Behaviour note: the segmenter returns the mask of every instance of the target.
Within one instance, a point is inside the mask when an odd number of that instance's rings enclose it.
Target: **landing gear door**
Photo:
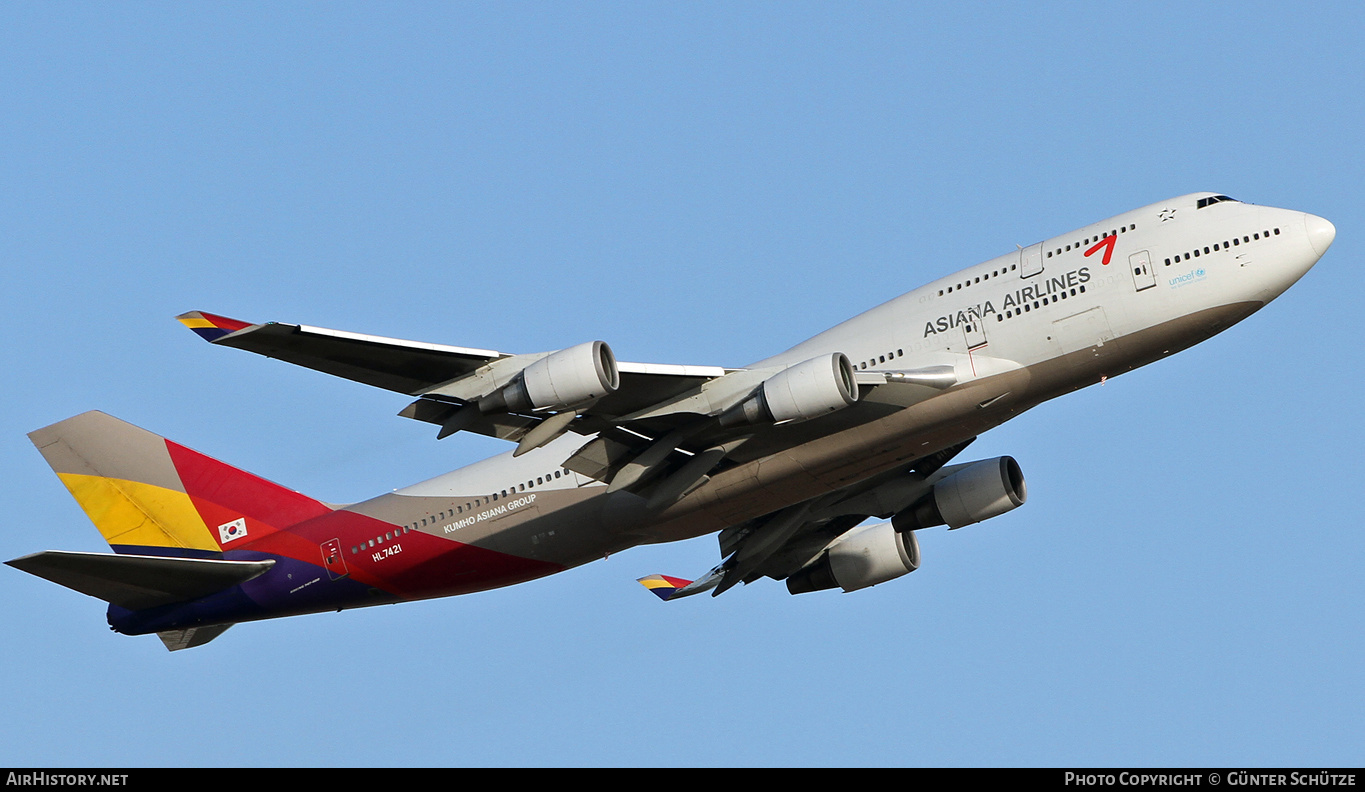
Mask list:
[[[1020,250],[1020,263],[1021,277],[1026,278],[1041,273],[1043,268],[1042,242]]]
[[[1144,250],[1129,256],[1130,268],[1133,274],[1136,292],[1156,286],[1156,277],[1153,269],[1149,252]]]

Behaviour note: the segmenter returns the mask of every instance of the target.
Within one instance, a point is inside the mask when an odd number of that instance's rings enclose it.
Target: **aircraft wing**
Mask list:
[[[474,374],[493,363],[518,357],[535,358],[541,355],[520,356],[496,351],[411,341],[287,323],[254,324],[196,310],[176,318],[210,343],[241,349],[358,382],[414,396],[426,395]],[[726,374],[726,368],[630,363],[620,363],[621,388],[598,403],[598,411],[621,416],[664,400],[709,379]],[[462,401],[456,395],[448,400]]]
[[[713,598],[741,583],[750,583],[760,578],[786,579],[817,559],[827,546],[871,517],[887,519],[931,491],[933,476],[976,439],[971,439],[918,459],[906,466],[722,530],[718,536],[722,562],[697,581],[657,573],[637,580],[665,602],[711,590]]]
[[[176,318],[210,343],[245,350],[369,385],[412,395],[418,394],[432,387],[468,374],[492,361],[509,356],[499,352],[409,341],[285,323],[253,324],[195,310]]]
[[[439,426],[438,439],[463,430],[517,442],[516,455],[541,446],[568,431],[592,438],[563,464],[570,470],[646,497],[654,507],[664,506],[700,486],[720,467],[740,463],[884,416],[953,384],[950,365],[900,373],[855,371],[843,355],[824,355],[793,368],[841,379],[849,408],[808,420],[753,418],[746,410],[767,410],[759,404],[766,381],[785,378],[784,368],[750,369],[617,362],[605,344],[596,341],[553,352],[517,354],[412,341],[285,323],[253,324],[203,312],[189,312],[176,318],[210,343],[246,350],[347,379],[417,397],[399,415]],[[858,398],[875,389],[874,397]]]

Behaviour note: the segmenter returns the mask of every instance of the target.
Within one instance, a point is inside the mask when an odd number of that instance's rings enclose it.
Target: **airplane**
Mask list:
[[[950,464],[978,435],[1047,400],[1114,377],[1194,345],[1247,318],[1294,284],[1325,254],[1336,236],[1332,223],[1310,213],[1248,204],[1217,193],[1194,193],[1136,209],[1015,250],[899,296],[771,357],[741,368],[618,362],[606,342],[593,341],[546,353],[520,354],[401,340],[294,324],[254,324],[199,311],[176,318],[213,345],[246,350],[410,397],[399,415],[437,426],[438,440],[464,431],[509,440],[515,449],[427,481],[349,505],[326,504],[102,413],[86,412],[28,435],[109,544],[114,553],[43,551],[6,562],[11,566],[108,602],[110,629],[126,635],[157,634],[171,651],[203,645],[240,622],[470,593],[541,578],[638,545],[718,534],[721,563],[698,580],[651,574],[639,582],[666,601],[767,578],[784,581],[791,594],[828,590],[856,591],[906,575],[921,565],[916,531],[943,525],[954,531],[1023,506],[1028,494],[1019,463],[1010,456]]]

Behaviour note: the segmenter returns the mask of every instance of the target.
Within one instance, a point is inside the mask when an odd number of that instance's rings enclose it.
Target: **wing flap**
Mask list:
[[[508,413],[468,414],[470,418],[460,424],[460,430],[511,441],[518,441],[541,422],[542,418],[525,416]],[[422,398],[410,404],[398,413],[399,416],[438,425],[442,425],[460,411],[463,405],[444,401]]]

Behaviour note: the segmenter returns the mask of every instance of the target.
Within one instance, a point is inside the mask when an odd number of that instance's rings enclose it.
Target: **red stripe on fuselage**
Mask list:
[[[415,599],[478,591],[525,581],[564,570],[562,565],[518,557],[415,531],[403,533],[401,527],[344,509],[335,511],[323,503],[169,441],[165,443],[188,495],[216,541],[220,541],[216,527],[240,518],[246,520],[247,536],[222,546],[224,551],[242,550],[290,558],[323,566],[323,543],[338,539],[350,578],[400,597]],[[351,553],[363,545],[364,551]]]
[[[400,527],[372,517],[345,510],[339,510],[293,526],[284,534],[275,534],[249,548],[266,552],[297,551],[299,547],[310,548],[321,563],[321,545],[331,539],[339,539],[347,571],[354,579],[404,598],[415,599],[465,593],[508,585],[563,571],[562,565],[529,559],[457,542],[418,531],[403,533]]]

